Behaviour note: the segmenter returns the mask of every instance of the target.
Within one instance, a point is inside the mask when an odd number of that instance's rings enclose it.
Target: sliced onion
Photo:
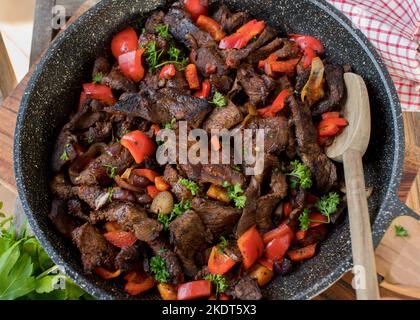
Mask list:
[[[128,180],[130,176],[133,169],[132,167],[128,168],[127,168],[121,176],[122,179],[127,180]]]
[[[137,187],[133,185],[132,185],[123,179],[119,176],[117,174],[114,179],[118,186],[121,188],[135,192],[143,192],[144,190],[144,188]]]
[[[318,56],[312,60],[312,64],[310,76],[306,84],[303,89],[301,94],[301,98],[302,102],[308,101],[310,107],[311,106],[320,99],[324,97],[325,93],[323,88],[324,82],[324,69],[325,71],[324,65],[322,61]]]
[[[122,146],[120,143],[116,143],[112,145],[107,148],[106,152],[111,155],[114,156],[118,155],[120,153]]]
[[[112,200],[127,201],[132,202],[136,202],[136,198],[133,192],[120,188],[114,188],[112,195]]]

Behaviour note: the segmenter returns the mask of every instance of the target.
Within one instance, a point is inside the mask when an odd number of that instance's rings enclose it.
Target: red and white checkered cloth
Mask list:
[[[420,112],[420,55],[419,51],[420,37],[420,0],[327,0],[351,19],[355,27],[360,29],[374,45],[381,56],[389,71],[396,86],[401,103],[403,111],[416,111]]]

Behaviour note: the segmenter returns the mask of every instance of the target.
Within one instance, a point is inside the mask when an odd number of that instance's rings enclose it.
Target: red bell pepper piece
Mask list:
[[[330,137],[334,136],[339,132],[339,128],[336,124],[332,123],[326,123],[322,125],[324,126],[319,125],[318,128],[318,133],[320,137]]]
[[[153,277],[149,276],[144,276],[139,273],[140,272],[133,271],[128,274],[123,278],[128,281],[125,286],[124,290],[130,295],[134,296],[153,288],[153,287],[155,283]]]
[[[138,176],[142,177],[146,177],[148,179],[152,182],[154,182],[156,177],[160,176],[158,175],[160,174],[150,169],[143,168],[141,169],[135,169],[131,171]]]
[[[105,229],[109,232],[122,230],[122,228],[120,224],[118,222],[114,221],[110,221],[105,223]]]
[[[211,18],[204,15],[200,15],[197,20],[196,23],[199,28],[207,32],[212,36],[215,41],[219,41],[224,38],[227,34],[223,31],[223,27],[217,22]]]
[[[146,187],[148,193],[150,197],[155,198],[157,194],[161,193],[160,192],[156,187],[157,186],[152,185],[150,185]]]
[[[238,29],[235,33],[224,38],[220,41],[219,45],[219,49],[240,49],[246,46],[251,39],[259,34],[264,30],[265,26],[265,21],[258,21],[255,19],[250,21]]]
[[[270,65],[269,66],[269,70],[271,70],[271,72],[276,72],[280,73],[293,74],[295,70],[295,68],[297,64],[300,60],[299,58],[295,59],[291,59],[286,61],[272,61],[265,63]]]
[[[108,271],[107,269],[100,267],[96,267],[94,270],[94,272],[102,278],[106,280],[112,279],[117,277],[121,274],[121,270],[119,269],[114,272]]]
[[[322,127],[325,125],[330,124],[330,123],[334,124],[339,127],[345,127],[348,125],[348,121],[346,119],[342,118],[327,118],[329,119],[325,119],[320,122],[319,126]]]
[[[87,83],[89,84],[83,84],[83,88],[87,99],[88,98],[89,98],[100,101],[108,105],[113,105],[117,102],[113,95],[111,88],[101,84],[93,84]]]
[[[318,200],[318,197],[317,197],[312,194],[308,194],[306,198],[307,203],[311,205],[315,204]]]
[[[296,240],[300,241],[304,239],[306,235],[306,230],[300,230],[298,231],[297,231],[295,236],[296,238]]]
[[[231,258],[222,251],[216,246],[215,245],[212,249],[208,262],[208,271],[213,274],[217,274],[222,275],[229,271],[236,263],[236,261]]]
[[[264,266],[271,271],[273,271],[273,265],[274,265],[273,261],[270,260],[266,258],[262,258],[258,260],[258,263]]]
[[[211,85],[209,81],[208,80],[204,80],[202,84],[202,89],[199,91],[195,92],[194,96],[203,99],[208,99],[210,95],[211,89]]]
[[[249,229],[238,239],[237,243],[243,257],[243,264],[245,269],[247,269],[253,265],[263,254],[264,248],[264,244],[262,239],[256,228],[255,224],[254,226]]]
[[[111,44],[111,49],[113,54],[116,59],[121,55],[128,52],[136,50],[138,47],[138,38],[136,33],[134,29],[130,27],[120,32],[113,37]]]
[[[142,48],[137,50],[128,52],[120,55],[118,59],[119,66],[124,76],[131,79],[135,82],[138,82],[143,79],[145,72],[144,68],[142,65],[142,56],[146,49]]]
[[[177,300],[190,300],[199,298],[208,297],[211,295],[211,281],[209,280],[200,280],[196,281],[192,281],[187,283],[181,284],[178,288]]]
[[[294,237],[293,233],[291,234],[288,233],[280,237],[275,238],[268,243],[266,247],[265,256],[268,260],[275,261],[277,261],[281,259],[286,253],[289,248],[292,241],[293,235]]]
[[[326,119],[335,118],[340,118],[340,113],[338,112],[327,112],[322,114],[322,119]]]
[[[184,5],[187,10],[191,15],[194,21],[201,15],[207,15],[208,13],[208,0],[184,0]]]
[[[280,226],[270,231],[266,232],[263,236],[263,242],[266,244],[270,242],[274,239],[276,238],[280,238],[286,235],[289,235],[292,239],[293,237],[293,232],[287,224],[282,223]]]
[[[162,79],[169,79],[176,75],[176,70],[173,64],[166,64],[162,69],[159,76]]]
[[[191,89],[197,90],[200,89],[200,85],[197,70],[197,68],[195,64],[190,64],[186,66],[185,75],[190,88]]]
[[[260,69],[264,69],[266,63],[268,62],[272,62],[277,61],[278,58],[276,54],[274,53],[270,54],[265,60],[260,60],[258,66]]]
[[[289,257],[293,262],[298,262],[312,258],[315,254],[317,244],[316,243],[307,246],[303,248],[301,248],[294,250],[288,251],[287,254]]]
[[[289,202],[285,202],[283,205],[283,210],[285,217],[289,217],[293,209],[292,204]]]
[[[308,35],[290,34],[289,35],[300,47],[304,52],[304,59],[303,57],[304,68],[308,68],[312,64],[312,60],[318,55],[322,55],[325,51],[325,49],[321,41],[313,37]]]
[[[276,98],[271,106],[267,108],[259,109],[258,111],[261,116],[266,118],[269,117],[274,117],[276,113],[280,111],[284,108],[286,99],[293,94],[291,92],[289,89],[283,89]]]
[[[230,296],[225,293],[220,293],[219,296],[219,300],[224,301],[222,300],[226,301],[230,300]]]
[[[309,228],[312,228],[328,222],[328,218],[324,215],[318,212],[312,212],[309,216],[309,218],[311,221],[309,225]]]
[[[169,190],[171,187],[170,185],[166,183],[163,176],[159,176],[154,179],[155,184],[157,190],[161,192]]]
[[[120,248],[133,246],[137,240],[136,236],[131,232],[121,231],[122,230],[118,231],[113,231],[105,233],[104,236],[107,240],[108,241],[115,246]]]
[[[144,158],[153,155],[156,149],[156,146],[153,140],[152,140],[145,134],[139,130],[135,130],[123,136],[121,140],[121,144],[128,149],[135,160],[137,164],[143,162]]]
[[[312,61],[317,55],[315,51],[312,48],[308,47],[304,49],[303,48],[304,54],[303,61],[303,65],[305,69],[311,66],[312,65]]]

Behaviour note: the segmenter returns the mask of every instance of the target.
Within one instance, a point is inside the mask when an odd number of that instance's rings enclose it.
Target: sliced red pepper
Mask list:
[[[311,205],[315,204],[318,200],[318,197],[317,197],[312,194],[308,194],[306,198],[307,203]]]
[[[263,240],[265,244],[266,244],[273,240],[273,239],[282,237],[286,235],[289,235],[292,239],[293,235],[293,232],[288,225],[284,224],[280,224],[280,226],[270,231],[266,232],[263,236]]]
[[[155,184],[156,188],[161,192],[169,190],[171,187],[170,185],[166,183],[163,176],[159,176],[154,179]]]
[[[227,34],[223,31],[223,27],[217,22],[211,18],[207,16],[203,15],[200,15],[197,20],[196,23],[199,28],[207,32],[212,36],[215,41],[219,41],[224,38]]]
[[[178,288],[177,300],[190,300],[199,298],[208,297],[211,295],[211,281],[209,280],[200,280],[196,281],[192,281],[187,283],[181,284]]]
[[[258,21],[254,19],[245,24],[241,27],[233,34],[226,37],[221,40],[219,44],[219,49],[240,49],[246,46],[251,39],[259,34],[264,30],[265,26],[265,21]]]
[[[162,79],[169,79],[176,75],[176,70],[173,64],[166,64],[162,69],[159,76]]]
[[[204,80],[202,84],[202,89],[194,94],[194,96],[203,99],[208,99],[210,96],[211,89],[211,85],[209,81],[208,80]]]
[[[117,277],[121,274],[121,270],[119,269],[113,272],[101,267],[96,267],[94,270],[94,272],[100,276],[102,278],[106,280],[112,279]]]
[[[105,233],[104,236],[107,240],[108,241],[115,246],[120,248],[133,246],[137,240],[136,236],[131,232],[128,232],[120,230],[121,231],[113,231]]]
[[[87,96],[85,92],[83,90],[80,95],[79,102],[79,104],[77,112],[78,112],[82,111],[83,107],[84,104],[87,98]]]
[[[262,239],[255,225],[249,229],[243,234],[240,237],[237,241],[237,243],[243,257],[243,264],[245,269],[247,269],[253,265],[263,254],[264,248],[264,244]]]
[[[197,68],[195,64],[190,64],[186,66],[185,75],[190,88],[191,89],[197,90],[200,89],[200,85],[198,75]]]
[[[262,258],[258,260],[258,263],[264,266],[271,271],[273,271],[273,265],[274,265],[273,261],[270,260],[266,258]]]
[[[269,117],[274,117],[276,113],[280,111],[284,108],[286,99],[293,94],[291,92],[289,89],[283,89],[276,98],[271,106],[267,108],[259,109],[258,111],[261,116],[266,118]]]
[[[111,44],[111,49],[113,54],[116,59],[122,54],[132,51],[136,50],[138,47],[138,38],[136,33],[134,29],[130,27],[120,32],[113,37]]]
[[[137,50],[128,52],[120,55],[118,58],[118,63],[122,73],[126,77],[131,79],[135,82],[138,82],[143,79],[145,72],[144,68],[142,65],[142,56],[146,49],[142,48]]]
[[[330,137],[334,136],[339,132],[339,128],[336,124],[332,123],[327,123],[322,126],[319,125],[318,128],[318,132],[319,136],[324,137]]]
[[[346,119],[342,118],[330,118],[322,120],[319,124],[319,127],[323,127],[328,124],[334,124],[339,127],[345,127],[348,125],[348,121]]]
[[[149,169],[144,168],[140,169],[135,169],[131,171],[138,176],[142,177],[146,177],[148,179],[152,182],[154,182],[156,177],[160,176],[159,175],[159,173],[155,172],[156,171]]]
[[[292,261],[294,262],[298,262],[312,258],[315,254],[317,243],[310,245],[303,248],[301,248],[294,250],[288,251],[287,254]]]
[[[156,187],[157,186],[151,185],[150,185],[146,187],[148,193],[151,198],[155,198],[160,192]]]
[[[318,212],[312,212],[309,216],[309,218],[311,221],[309,225],[309,228],[312,228],[328,222],[328,218],[324,215]]]
[[[318,55],[322,55],[325,51],[325,49],[321,41],[313,37],[308,35],[290,34],[289,36],[297,43],[304,52],[304,56],[303,60],[304,68],[308,68],[311,64],[313,59]]]
[[[149,276],[144,276],[139,273],[135,271],[133,271],[126,275],[125,279],[128,280],[128,281],[125,286],[124,290],[130,295],[134,296],[151,289],[155,285],[153,277]]]
[[[122,228],[120,224],[118,222],[114,221],[110,221],[105,223],[105,229],[109,232],[122,230]]]
[[[89,98],[100,101],[108,105],[113,105],[117,102],[113,95],[111,88],[101,84],[93,84],[89,83],[87,84],[83,84],[83,88],[86,95],[86,98]]]
[[[340,113],[338,112],[327,112],[322,114],[322,119],[338,118],[340,118]]]
[[[229,271],[236,263],[236,261],[231,258],[222,251],[216,246],[215,245],[212,249],[208,262],[208,271],[213,274],[217,274],[222,275]]]
[[[293,209],[292,204],[289,202],[285,202],[283,205],[283,210],[285,217],[289,217]]]
[[[300,241],[304,239],[306,235],[306,230],[300,230],[298,231],[297,231],[295,236],[296,238],[296,240]]]
[[[219,300],[224,301],[224,300],[227,301],[231,299],[230,296],[225,293],[220,293],[219,296]]]
[[[280,73],[293,74],[295,71],[295,67],[300,60],[299,58],[297,59],[292,59],[285,61],[276,61],[266,62],[269,64],[271,72],[276,72]]]
[[[187,10],[191,15],[194,21],[201,15],[207,15],[208,13],[208,0],[184,0],[184,5]]]
[[[155,142],[142,132],[138,130],[135,130],[123,136],[121,140],[121,144],[129,150],[134,159],[138,164],[143,162],[144,158],[150,156],[155,152],[156,148]]]
[[[303,61],[303,65],[305,69],[311,66],[313,59],[318,56],[317,55],[315,51],[312,48],[308,47],[304,49],[303,48],[304,54]]]
[[[268,243],[266,247],[265,256],[268,260],[275,261],[279,261],[286,253],[289,248],[293,238],[293,232],[291,235],[288,233],[280,237],[277,237],[272,240]]]
[[[266,63],[268,62],[272,62],[277,61],[278,58],[276,54],[274,53],[270,54],[265,60],[260,60],[258,66],[260,69],[264,69]]]

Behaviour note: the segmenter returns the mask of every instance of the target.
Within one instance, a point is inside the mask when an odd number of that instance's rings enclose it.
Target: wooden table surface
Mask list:
[[[419,176],[420,160],[420,113],[403,113],[405,129],[406,141],[406,149],[403,173],[399,196],[402,201],[407,203],[416,212],[420,213],[420,180]],[[13,168],[12,147],[13,149],[13,137],[16,121],[16,116],[22,95],[33,69],[33,66],[28,74],[18,85],[9,97],[5,99],[0,109],[2,116],[2,126],[0,126],[0,182],[12,190],[16,190]],[[348,273],[334,285],[318,296],[314,299],[320,300],[331,299],[355,299],[355,294],[351,284],[352,275]],[[381,287],[381,297],[387,299],[398,299],[406,297]],[[72,20],[83,12],[98,0],[89,0],[84,3],[76,13]],[[60,4],[66,4],[66,0],[46,0],[52,2],[60,1]],[[81,0],[72,0],[68,2],[74,7],[76,2],[81,2]],[[35,23],[35,28],[42,30],[41,24]],[[43,0],[38,0],[36,4],[41,6]],[[44,48],[36,51],[38,55],[42,52]],[[45,38],[40,43],[45,43]]]

